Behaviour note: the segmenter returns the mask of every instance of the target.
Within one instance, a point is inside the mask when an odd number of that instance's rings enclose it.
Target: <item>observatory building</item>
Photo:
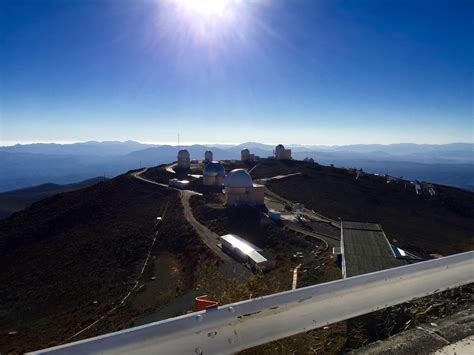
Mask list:
[[[204,162],[207,163],[212,162],[213,160],[213,155],[212,151],[208,150],[206,152],[205,150],[204,158]]]
[[[275,158],[281,160],[288,160],[292,159],[291,154],[291,149],[285,149],[285,147],[281,144],[280,144],[276,146],[274,153]]]
[[[250,152],[247,148],[243,148],[241,152],[241,160],[244,161],[254,161],[255,159],[255,155],[250,153]]]
[[[212,161],[205,166],[203,170],[203,185],[208,186],[223,186],[225,177],[225,172],[224,168],[220,162],[216,161]]]
[[[225,177],[225,185],[226,205],[228,206],[251,205],[249,206],[264,205],[264,186],[253,184],[252,178],[246,170],[242,169],[234,169]]]
[[[190,155],[188,151],[186,150],[180,150],[178,153],[177,162],[178,160],[177,167],[180,168],[185,169],[189,169],[190,167]]]

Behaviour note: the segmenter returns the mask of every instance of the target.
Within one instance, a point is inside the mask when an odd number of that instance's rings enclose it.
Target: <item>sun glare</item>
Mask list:
[[[177,48],[181,51],[185,51],[190,48],[207,48],[207,54],[215,58],[220,54],[225,53],[230,54],[238,48],[248,48],[253,34],[257,32],[255,28],[255,14],[256,8],[253,2],[242,0],[164,0],[160,1],[156,0],[157,8],[155,25],[154,32],[160,36],[166,36],[170,39],[169,43],[172,48]]]
[[[222,15],[229,6],[235,0],[175,0],[179,5],[198,14],[209,16],[213,16]]]

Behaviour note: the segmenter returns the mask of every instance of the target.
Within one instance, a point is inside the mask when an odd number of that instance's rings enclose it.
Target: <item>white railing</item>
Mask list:
[[[86,354],[90,353],[137,354],[201,354],[231,353],[340,321],[466,284],[474,282],[474,251],[464,253],[428,261],[298,289],[222,306],[216,309],[198,312],[76,342],[39,351],[35,354]]]

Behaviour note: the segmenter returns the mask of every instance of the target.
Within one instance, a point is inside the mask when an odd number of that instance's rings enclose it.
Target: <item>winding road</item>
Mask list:
[[[191,190],[183,190],[171,187],[165,184],[148,179],[141,175],[149,169],[147,168],[131,173],[133,177],[145,182],[169,189],[175,190],[179,192],[185,218],[190,224],[203,242],[216,256],[220,258],[222,262],[219,266],[219,269],[225,277],[247,277],[251,275],[250,269],[249,270],[222,251],[222,249],[217,245],[219,236],[202,224],[194,217],[190,203],[190,198],[194,195],[203,195],[199,193]]]
[[[315,231],[311,231],[301,227],[301,226],[298,222],[286,219],[286,223],[285,224],[287,228],[310,237],[319,239],[325,242],[329,248],[338,247],[340,246],[340,236],[333,236],[326,233],[322,233]],[[325,228],[323,229],[340,228],[340,223],[332,219],[317,213],[315,211],[305,208],[299,213],[311,222],[319,223],[319,229],[322,228],[320,224],[323,224]],[[284,198],[265,187],[265,196],[266,204],[272,204],[279,206],[278,210],[285,211],[285,205],[293,206],[294,202]],[[299,175],[302,173],[291,173],[291,174],[275,176],[256,180],[259,183],[264,183],[273,180],[277,180]],[[283,212],[283,215],[293,216],[293,214]]]

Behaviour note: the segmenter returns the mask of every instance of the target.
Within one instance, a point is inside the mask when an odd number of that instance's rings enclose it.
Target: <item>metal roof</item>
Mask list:
[[[253,251],[257,251],[259,252],[263,250],[234,234],[226,234],[228,235],[221,236],[220,239],[225,241],[232,245],[233,247],[238,249],[240,250],[247,255]]]
[[[254,261],[257,264],[264,262],[266,262],[268,259],[261,254],[262,253],[255,250],[248,254],[248,257]]]
[[[221,163],[217,161],[212,161],[205,165],[204,169],[203,170],[203,175],[208,176],[220,176],[224,177],[225,175],[225,170]]]
[[[343,221],[342,224],[341,239],[343,258],[343,269],[344,277],[348,277],[360,275],[404,265],[407,263],[397,259],[380,224],[370,223],[347,222]]]

